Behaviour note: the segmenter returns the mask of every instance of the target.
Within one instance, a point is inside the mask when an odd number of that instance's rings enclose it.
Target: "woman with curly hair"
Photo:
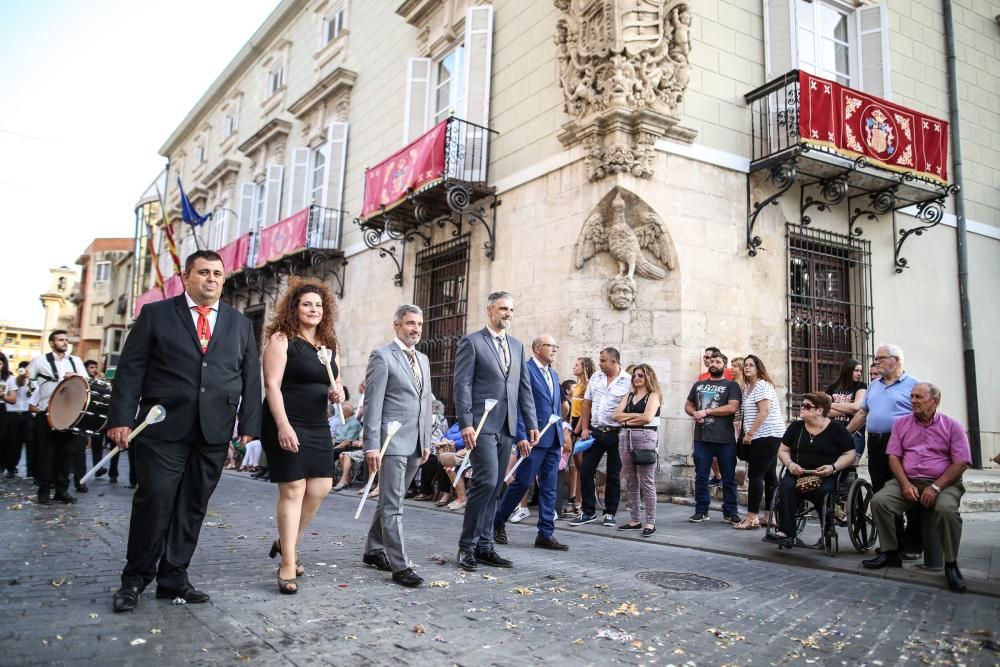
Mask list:
[[[297,561],[296,546],[332,486],[334,456],[327,418],[328,401],[341,402],[344,391],[339,379],[339,348],[334,331],[335,303],[331,291],[321,282],[293,278],[276,305],[271,320],[264,331],[263,368],[266,396],[263,407],[261,444],[267,455],[271,481],[277,483],[279,491],[276,514],[278,536],[271,548],[270,557],[282,556],[278,572],[278,584],[281,594],[297,593],[296,577],[304,573],[304,567]],[[337,384],[330,386],[328,374],[320,355],[322,346],[334,356],[330,361]]]

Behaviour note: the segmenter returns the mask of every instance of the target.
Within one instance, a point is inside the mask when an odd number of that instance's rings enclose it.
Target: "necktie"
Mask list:
[[[509,369],[509,358],[507,349],[504,340],[503,336],[495,336],[500,352],[502,356],[503,364],[505,370]]]
[[[410,364],[411,370],[416,381],[418,392],[422,392],[422,378],[417,361],[415,351],[408,350],[404,350]]]
[[[211,339],[211,328],[209,324],[208,316],[213,308],[206,306],[196,306],[192,308],[198,313],[197,330],[200,344],[203,354],[207,352],[208,346]]]
[[[550,395],[553,391],[553,385],[552,380],[551,373],[548,367],[540,367],[543,375],[545,379]]]

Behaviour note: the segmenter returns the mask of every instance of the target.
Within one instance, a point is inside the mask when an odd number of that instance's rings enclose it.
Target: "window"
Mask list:
[[[432,100],[433,108],[433,126],[449,116],[451,112],[458,112],[463,108],[462,101],[462,96],[464,92],[464,75],[463,66],[464,48],[460,45],[445,55],[435,63],[435,74]]]
[[[285,82],[284,79],[285,75],[284,64],[282,63],[277,65],[272,69],[268,71],[267,78],[266,97],[271,97],[283,87]]]
[[[225,114],[223,121],[223,137],[227,138],[231,136],[235,133],[237,120],[234,112],[230,112]]]
[[[849,12],[827,3],[796,0],[798,13],[798,46],[800,67],[816,75],[836,81],[844,86],[852,86],[852,65],[855,48],[851,45],[856,41]]]
[[[324,202],[324,195],[326,175],[326,149],[325,145],[312,150],[311,161],[311,166],[310,189],[307,204],[318,204],[322,205]]]
[[[95,282],[108,282],[110,278],[111,263],[108,261],[103,261],[95,263]]]
[[[338,8],[323,20],[322,43],[323,47],[337,39],[344,30],[345,26],[345,14],[343,8]]]
[[[95,307],[90,309],[90,324],[96,326],[103,325],[104,321],[104,317],[103,308],[99,308]]]
[[[203,164],[206,160],[206,150],[205,143],[206,142],[202,141],[197,144],[196,149],[196,160],[197,164]]]
[[[253,211],[253,230],[260,230],[263,226],[265,210],[265,192],[266,186],[264,181],[255,184],[254,194]]]

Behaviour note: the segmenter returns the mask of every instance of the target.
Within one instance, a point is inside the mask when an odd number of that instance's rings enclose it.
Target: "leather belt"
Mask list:
[[[601,426],[597,426],[592,430],[598,431],[604,433],[619,431],[620,427]]]

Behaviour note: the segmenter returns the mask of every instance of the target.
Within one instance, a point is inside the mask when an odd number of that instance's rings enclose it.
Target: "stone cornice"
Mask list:
[[[224,178],[227,174],[232,173],[238,174],[240,167],[240,163],[235,160],[229,159],[224,159],[214,168],[213,168],[203,180],[204,185],[209,188],[213,187],[217,182]]]
[[[353,71],[341,67],[337,67],[302,96],[288,107],[288,111],[300,119],[306,116],[318,105],[342,92],[350,91],[353,87],[358,75]]]
[[[273,139],[281,137],[287,137],[291,129],[291,122],[276,118],[267,123],[246,141],[238,147],[239,151],[246,155],[249,155],[255,152],[262,146]]]
[[[396,14],[402,17],[411,25],[415,27],[420,27],[427,16],[439,8],[441,4],[439,0],[406,0],[396,9]]]

